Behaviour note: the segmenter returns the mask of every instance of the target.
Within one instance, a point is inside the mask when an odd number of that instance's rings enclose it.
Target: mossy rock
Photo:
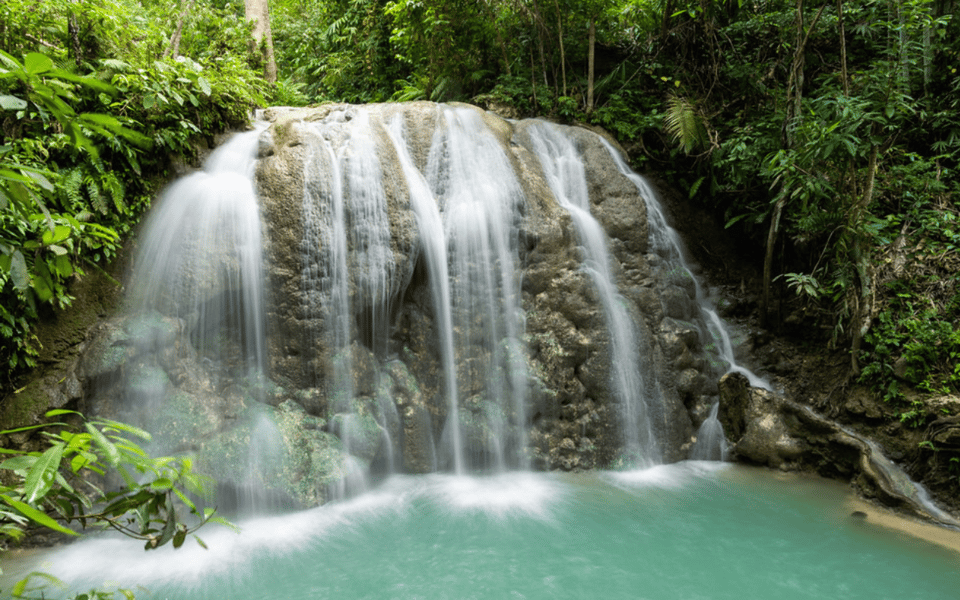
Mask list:
[[[197,470],[211,474],[221,483],[229,483],[239,488],[250,488],[290,499],[296,505],[304,508],[318,505],[329,499],[329,489],[346,479],[345,456],[342,443],[334,436],[319,429],[324,426],[323,420],[309,415],[297,404],[288,401],[275,408],[255,402],[227,429],[209,437],[201,443],[197,458]]]

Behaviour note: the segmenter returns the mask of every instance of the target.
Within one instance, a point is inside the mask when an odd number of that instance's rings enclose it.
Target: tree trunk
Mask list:
[[[264,62],[264,78],[271,83],[275,83],[277,79],[277,66],[275,60],[269,14],[269,0],[245,0],[245,17],[249,20],[254,21],[253,40],[257,48],[262,54]]]
[[[904,9],[898,1],[895,6],[899,28],[898,62],[899,62],[898,81],[901,92],[909,95],[910,89],[909,47],[909,37],[906,25],[906,17]]]
[[[586,112],[591,114],[594,104],[594,87],[595,65],[595,42],[596,36],[595,19],[591,19],[589,26],[588,55],[588,78],[587,101]]]
[[[481,2],[486,9],[487,15],[491,23],[493,23],[497,42],[500,47],[503,58],[504,66],[507,76],[512,76],[510,61],[508,56],[507,49],[505,44],[499,27],[496,26],[496,15],[488,0]]]
[[[796,33],[797,42],[787,86],[787,108],[782,130],[782,143],[785,149],[791,148],[794,142],[793,133],[795,126],[794,120],[800,116],[804,76],[804,50],[810,34],[823,12],[824,6],[820,8],[810,26],[804,32],[803,7],[803,0],[797,0]],[[776,240],[780,219],[786,200],[785,194],[776,204],[771,219],[770,229],[768,230],[767,243],[765,255],[760,312],[761,325],[765,327],[768,323],[768,313],[770,305],[770,295],[772,280],[772,265]]]
[[[874,298],[874,278],[870,272],[870,267],[866,254],[862,248],[862,241],[856,233],[856,226],[872,201],[878,164],[879,145],[874,144],[868,160],[868,171],[863,195],[858,203],[853,206],[848,224],[848,230],[854,235],[853,246],[856,251],[857,271],[860,282],[860,290],[851,319],[852,326],[851,357],[851,369],[854,375],[860,375],[858,356],[863,338],[869,330],[872,323]]]
[[[182,30],[185,24],[186,19],[195,1],[196,0],[187,0],[178,20],[177,26],[171,40],[170,45],[163,55],[175,58],[179,55],[179,47],[182,35]]]
[[[557,19],[558,35],[560,55],[562,80],[562,95],[567,96],[567,84],[565,68],[565,54],[563,38],[563,32],[561,15],[561,11],[557,0],[554,1],[557,12]]]
[[[838,22],[840,46],[841,68],[841,72],[842,84],[844,96],[849,96],[849,81],[847,67],[847,62],[845,36],[845,30],[844,26],[842,0],[837,0],[837,6]]]
[[[925,24],[923,30],[923,89],[925,96],[929,91],[929,86],[932,80],[934,55],[932,35],[932,28],[929,24]],[[929,9],[929,16],[932,20],[935,17],[933,5]]]
[[[663,7],[663,11],[660,36],[661,40],[665,40],[667,38],[667,34],[671,17],[674,11],[674,0],[666,0]]]
[[[79,24],[76,13],[71,8],[68,18],[68,33],[70,34],[75,63],[78,68],[81,67],[83,59],[82,52],[82,48],[79,36]],[[77,5],[77,0],[72,0],[71,4]]]

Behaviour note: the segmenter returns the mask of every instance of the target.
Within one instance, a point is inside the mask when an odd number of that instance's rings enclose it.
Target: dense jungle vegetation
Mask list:
[[[934,417],[917,397],[960,393],[960,222],[957,201],[960,142],[960,25],[955,20],[956,2],[946,0],[271,0],[194,0],[5,0],[0,9],[0,357],[4,388],[12,389],[41,353],[34,327],[47,314],[71,305],[71,282],[112,260],[179,156],[189,158],[216,133],[245,125],[252,108],[269,104],[428,100],[472,102],[512,116],[539,116],[603,126],[628,148],[639,171],[654,173],[715,213],[754,252],[763,268],[761,315],[770,327],[804,331],[813,342],[850,350],[851,370],[901,410],[902,420],[918,427]],[[270,29],[253,44],[254,26],[244,15],[268,8]]]

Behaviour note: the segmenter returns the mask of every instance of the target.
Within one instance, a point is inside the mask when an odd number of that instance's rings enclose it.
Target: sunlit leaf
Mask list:
[[[22,110],[26,108],[28,104],[25,100],[11,95],[0,95],[0,108],[7,110]]]
[[[24,69],[28,74],[35,75],[45,73],[53,68],[53,62],[48,56],[37,53],[29,53],[25,56],[24,63]]]
[[[42,302],[48,302],[54,297],[54,283],[48,268],[42,260],[37,260],[34,265],[34,276],[32,280],[33,289],[36,294],[38,299]]]
[[[25,259],[22,253],[18,250],[14,250],[11,259],[10,274],[16,290],[24,291],[28,288],[30,283],[29,276]]]
[[[67,534],[75,536],[79,534],[61,525],[48,515],[20,501],[4,496],[0,495],[0,499],[34,522],[48,528]]]
[[[28,503],[33,504],[43,498],[52,487],[62,458],[63,446],[55,445],[45,451],[37,460],[28,473],[24,485],[24,494]]]

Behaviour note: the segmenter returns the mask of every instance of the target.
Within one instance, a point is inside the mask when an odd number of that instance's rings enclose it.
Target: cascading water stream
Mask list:
[[[646,203],[651,244],[654,251],[673,269],[679,269],[685,277],[692,281],[695,289],[695,297],[700,309],[701,317],[721,359],[727,364],[727,372],[739,372],[746,376],[752,386],[772,390],[771,384],[737,362],[728,329],[718,314],[712,301],[704,292],[698,279],[690,269],[683,243],[678,233],[668,222],[655,193],[641,176],[632,171],[620,153],[607,140],[602,141],[622,174],[630,179]],[[698,431],[697,456],[691,458],[701,458],[705,456],[718,456],[724,459],[726,442],[721,424],[717,418],[718,404],[713,406]],[[701,437],[714,441],[711,448],[700,442]]]
[[[651,244],[654,251],[673,268],[680,269],[684,276],[692,280],[695,287],[695,295],[708,331],[715,342],[720,356],[728,365],[728,372],[739,372],[747,376],[752,386],[772,390],[771,385],[738,362],[734,354],[733,345],[727,328],[718,314],[712,302],[704,292],[698,278],[693,273],[689,265],[683,243],[678,233],[668,222],[656,194],[642,176],[632,171],[620,153],[607,140],[602,141],[615,162],[619,171],[633,183],[644,200],[647,208]]]
[[[436,315],[440,348],[441,366],[443,373],[443,388],[452,423],[459,423],[459,399],[456,378],[456,370],[447,247],[443,224],[438,205],[430,188],[423,175],[415,166],[408,150],[404,135],[402,117],[396,116],[388,123],[387,132],[398,157],[408,188],[412,207],[416,216],[423,246],[423,250],[430,279],[431,294]],[[462,436],[459,427],[453,427],[450,432],[453,472],[461,476],[465,471]]]
[[[200,352],[222,369],[243,370],[242,377],[262,377],[265,367],[264,280],[262,270],[262,237],[258,203],[253,184],[257,139],[265,124],[256,130],[236,135],[210,155],[203,170],[179,179],[165,191],[145,224],[130,283],[130,308],[146,318],[151,312],[181,318]],[[236,337],[233,345],[224,344],[224,336]]]
[[[375,147],[369,116],[362,112],[347,119],[343,113],[335,113],[326,123],[302,125],[310,130],[315,140],[304,166],[304,233],[302,245],[305,265],[302,279],[307,317],[324,323],[324,332],[315,332],[333,357],[330,403],[334,413],[333,424],[343,441],[346,454],[345,467],[352,474],[338,494],[365,488],[364,474],[368,467],[353,456],[355,441],[361,438],[364,427],[377,427],[392,445],[386,430],[354,402],[358,392],[354,376],[354,342],[365,332],[367,346],[385,354],[391,282],[394,276],[383,177]],[[392,446],[386,460],[392,462]]]
[[[476,111],[466,108],[442,107],[442,120],[446,126],[437,128],[427,161],[426,179],[441,208],[450,265],[451,301],[459,400],[462,406],[449,414],[446,429],[449,439],[471,437],[472,463],[502,471],[508,464],[527,465],[525,415],[526,378],[520,338],[523,328],[518,292],[518,265],[515,230],[522,193],[509,160]]]
[[[723,428],[718,418],[719,402],[713,404],[708,417],[698,429],[696,442],[691,449],[689,458],[692,460],[727,461],[729,452],[729,445],[726,440]]]
[[[659,400],[647,390],[655,388],[646,383],[640,367],[636,327],[624,306],[624,300],[618,292],[611,272],[607,238],[602,228],[590,212],[590,202],[583,159],[572,138],[563,134],[559,126],[541,122],[529,127],[532,144],[549,185],[558,202],[571,216],[585,255],[583,269],[591,277],[600,297],[612,347],[610,352],[611,378],[621,407],[624,444],[627,455],[645,465],[659,464],[663,459],[649,418],[647,403]]]

